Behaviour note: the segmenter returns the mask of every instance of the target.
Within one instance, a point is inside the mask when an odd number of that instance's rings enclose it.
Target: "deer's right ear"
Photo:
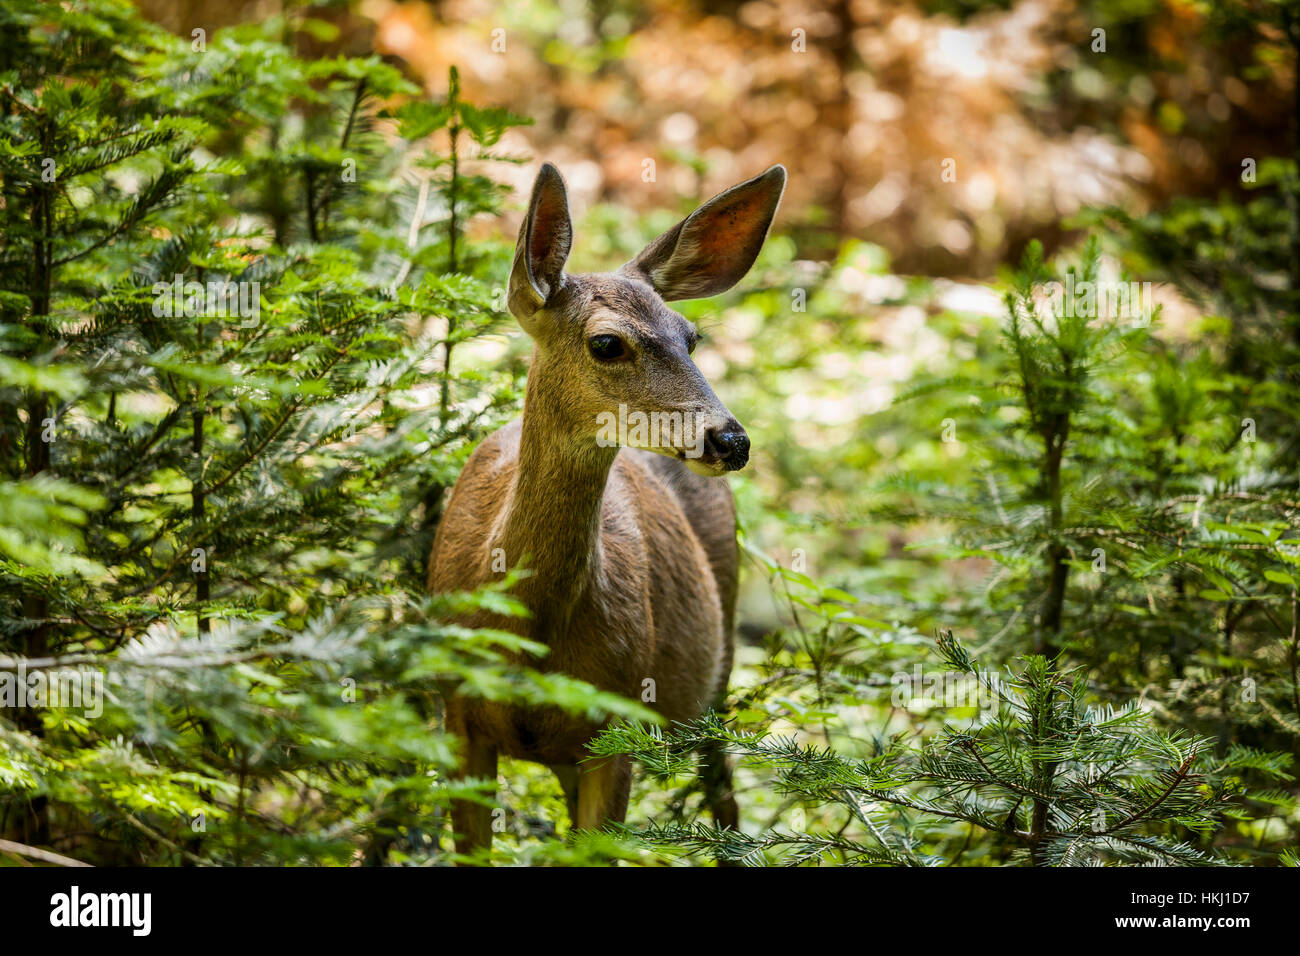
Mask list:
[[[544,163],[534,184],[527,214],[521,226],[508,291],[508,304],[511,312],[530,335],[535,333],[534,316],[563,283],[563,269],[571,250],[573,234],[566,187],[558,170],[552,163]]]

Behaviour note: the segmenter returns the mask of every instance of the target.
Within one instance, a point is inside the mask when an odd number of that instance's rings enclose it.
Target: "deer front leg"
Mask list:
[[[576,827],[578,816],[578,799],[579,769],[576,764],[566,764],[562,765],[549,765],[559,781],[563,790],[567,809],[571,826]]]
[[[596,829],[611,821],[622,822],[626,815],[631,783],[631,765],[628,759],[622,756],[580,764],[579,771],[576,827],[583,829]]]
[[[475,802],[464,800],[452,800],[452,817],[455,834],[455,846],[458,853],[468,855],[479,849],[491,850],[492,834],[492,808]],[[498,755],[496,748],[470,735],[462,737],[463,747],[463,757],[453,779],[482,778],[492,781],[496,780]]]

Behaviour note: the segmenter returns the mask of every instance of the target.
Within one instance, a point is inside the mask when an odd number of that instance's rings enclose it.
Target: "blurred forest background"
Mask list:
[[[1255,0],[850,0],[822,3],[138,0],[9,1],[0,18],[0,666],[30,687],[103,685],[102,707],[29,697],[0,682],[0,860],[8,864],[443,864],[454,862],[447,805],[469,795],[500,809],[492,861],[504,864],[1114,865],[1126,863],[1296,865],[1300,822],[1293,762],[1300,750],[1300,189],[1297,168],[1299,2]],[[575,272],[615,267],[713,193],[781,162],[791,178],[773,233],[751,275],[725,297],[678,305],[705,333],[696,361],[752,437],[753,463],[735,477],[744,552],[739,653],[728,711],[690,727],[650,728],[640,706],[546,672],[505,666],[511,636],[450,624],[469,607],[518,611],[507,590],[429,598],[425,563],[444,497],[478,440],[519,413],[530,345],[504,309],[503,291],[526,193],[543,159],[561,167],[576,211]],[[571,834],[558,787],[544,768],[506,761],[499,781],[453,782],[454,744],[440,726],[440,680],[495,697],[620,718],[596,749],[635,755],[641,767],[625,832]],[[737,759],[742,832],[715,830],[701,810],[692,752],[718,741]],[[187,282],[237,287],[241,310],[190,309]]]

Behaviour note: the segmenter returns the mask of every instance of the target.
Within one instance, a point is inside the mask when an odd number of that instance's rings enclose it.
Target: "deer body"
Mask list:
[[[507,624],[549,648],[548,656],[529,665],[559,671],[605,689],[639,700],[645,679],[654,680],[656,708],[669,719],[688,720],[702,713],[724,689],[729,655],[722,593],[734,600],[736,571],[734,514],[729,488],[719,479],[692,478],[715,487],[698,489],[712,504],[713,528],[704,531],[723,560],[716,568],[676,494],[644,452],[617,449],[567,473],[566,484],[532,489],[520,477],[533,456],[522,453],[526,430],[518,420],[487,439],[471,459],[447,509],[500,529],[487,548],[472,535],[440,534],[433,581],[437,590],[468,590],[500,577],[486,557],[496,547],[537,556],[527,564],[532,573],[513,592],[530,609],[531,619]],[[594,732],[590,724],[555,710],[522,711],[483,700],[459,699],[453,708],[462,709],[467,723],[505,755],[550,764],[575,764],[589,756],[584,747]],[[529,525],[516,540],[506,536],[516,510]],[[548,537],[549,552],[523,545],[534,532]]]
[[[645,699],[668,720],[693,720],[723,697],[732,662],[732,632],[738,565],[733,498],[723,474],[746,463],[749,440],[688,357],[698,334],[664,300],[715,294],[744,276],[761,246],[785,183],[780,166],[711,200],[615,274],[567,275],[563,271],[572,237],[565,186],[553,166],[540,172],[520,236],[510,287],[510,308],[536,344],[522,417],[487,438],[471,456],[449,500],[436,535],[429,585],[433,591],[470,590],[501,578],[500,563],[530,571],[511,591],[531,612],[526,620],[481,613],[463,624],[512,630],[547,646],[549,654],[518,663],[559,672],[633,699]],[[631,772],[625,758],[590,762],[586,745],[600,727],[554,708],[518,708],[453,693],[447,701],[448,726],[463,740],[461,775],[493,778],[499,754],[550,764],[563,784],[575,826],[589,827],[624,818]],[[628,409],[684,417],[692,425],[648,447],[621,447],[601,438],[600,417]],[[452,811],[461,851],[490,845],[490,808],[459,801]],[[718,785],[709,802],[723,826],[737,822],[723,755],[717,753],[707,771]]]

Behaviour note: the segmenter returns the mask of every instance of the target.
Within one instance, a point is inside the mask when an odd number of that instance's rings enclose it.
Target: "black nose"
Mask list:
[[[706,433],[705,452],[707,456],[722,462],[727,469],[733,471],[742,468],[748,462],[750,443],[747,435],[739,424],[733,421],[721,429],[711,429]]]

